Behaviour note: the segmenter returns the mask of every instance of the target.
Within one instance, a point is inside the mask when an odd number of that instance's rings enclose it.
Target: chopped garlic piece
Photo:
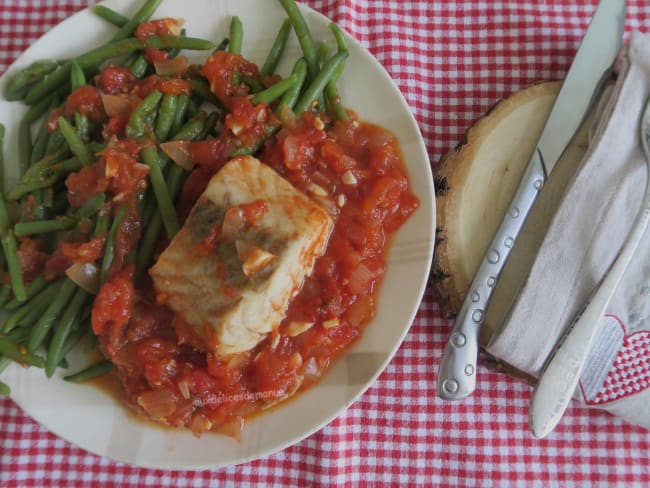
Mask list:
[[[313,322],[301,321],[292,321],[287,328],[287,333],[290,337],[294,337],[301,334],[313,326]]]
[[[307,190],[311,193],[317,196],[325,197],[329,195],[328,194],[326,190],[322,187],[321,186],[314,183],[309,183],[307,186]]]
[[[277,347],[280,341],[280,334],[276,331],[274,331],[272,335],[271,344],[271,348],[274,349]]]
[[[340,325],[340,320],[337,318],[332,318],[322,322],[323,327],[327,329],[337,327]]]
[[[342,179],[343,183],[347,185],[355,185],[359,182],[358,181],[357,177],[353,174],[351,170],[348,170],[343,174]]]
[[[296,369],[300,368],[301,367],[303,363],[303,359],[300,353],[296,352],[290,357],[289,362],[289,364]]]
[[[238,256],[242,262],[242,268],[246,276],[250,278],[258,272],[265,268],[276,256],[263,248],[242,240],[237,240],[235,244]]]

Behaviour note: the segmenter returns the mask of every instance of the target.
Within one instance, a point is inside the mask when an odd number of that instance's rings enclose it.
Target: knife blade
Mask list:
[[[565,79],[517,190],[500,226],[494,236],[470,286],[450,334],[439,369],[437,383],[438,395],[444,400],[459,400],[473,393],[476,387],[478,348],[478,337],[493,290],[528,214],[545,182],[579,127],[609,73],[621,46],[625,18],[626,0],[601,0],[593,16]]]

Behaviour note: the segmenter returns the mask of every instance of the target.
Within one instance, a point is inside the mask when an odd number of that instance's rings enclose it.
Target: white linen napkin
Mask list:
[[[575,317],[614,260],[629,233],[640,207],[647,176],[646,164],[640,143],[639,127],[641,112],[650,94],[650,36],[634,32],[629,45],[622,54],[618,80],[605,101],[593,131],[588,150],[565,194],[532,265],[529,274],[502,327],[491,339],[486,349],[490,354],[531,375],[537,376],[562,333]],[[576,399],[587,405],[608,410],[632,423],[650,428],[650,229],[645,234],[617,290],[602,322],[575,395]]]

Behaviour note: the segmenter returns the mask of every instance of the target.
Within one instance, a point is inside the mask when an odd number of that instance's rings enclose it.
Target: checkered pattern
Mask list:
[[[622,348],[615,360],[613,366],[600,391],[592,403],[597,404],[609,402],[631,395],[648,388],[650,384],[650,357],[648,353],[650,349],[650,332],[640,331],[626,337]]]
[[[527,416],[531,391],[528,386],[481,368],[477,394],[462,403],[442,403],[435,395],[435,373],[451,323],[443,319],[430,290],[400,351],[374,386],[343,415],[303,442],[265,459],[221,470],[176,472],[136,468],[91,455],[54,436],[25,415],[9,400],[0,400],[0,487],[101,486],[191,487],[198,486],[340,486],[372,485],[570,487],[603,486],[646,486],[650,485],[650,434],[599,411],[572,407],[555,433],[545,440],[535,440],[528,431]],[[392,74],[419,121],[433,164],[462,138],[464,130],[496,101],[533,81],[563,78],[598,0],[310,0],[305,3],[340,23],[365,45]],[[60,20],[87,5],[83,0],[0,0],[0,73],[28,45]],[[645,0],[628,0],[628,31],[650,29],[650,4]]]

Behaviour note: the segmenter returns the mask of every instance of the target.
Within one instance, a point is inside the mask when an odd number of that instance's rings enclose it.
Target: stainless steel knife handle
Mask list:
[[[512,201],[500,226],[496,232],[472,282],[453,327],[443,355],[438,374],[438,395],[445,400],[456,400],[464,398],[475,391],[479,333],[494,287],[528,214],[545,182],[546,176],[540,150],[536,148]]]

